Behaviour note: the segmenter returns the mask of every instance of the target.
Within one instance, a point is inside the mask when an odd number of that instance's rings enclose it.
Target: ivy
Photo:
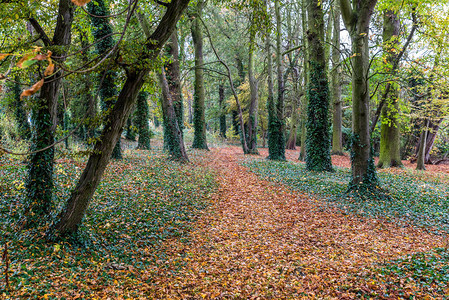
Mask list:
[[[333,171],[330,152],[330,134],[328,118],[329,106],[329,96],[328,79],[322,64],[312,61],[310,63],[310,79],[307,93],[309,101],[308,108],[308,115],[306,125],[307,130],[306,147],[306,166],[308,170],[315,171]]]
[[[101,55],[110,50],[114,45],[114,40],[112,36],[113,31],[112,27],[107,18],[95,17],[91,17],[91,21],[93,28],[92,32],[95,40],[97,40],[96,47],[96,52]],[[116,101],[117,90],[116,89],[116,84],[117,72],[113,70],[106,70],[101,76],[99,91],[99,93],[101,100],[101,106],[103,111],[107,114]],[[105,16],[109,15],[109,11],[106,6],[103,0],[97,0],[95,3],[91,2],[87,4],[87,10],[92,14],[98,16]],[[120,140],[120,137],[112,153],[112,158],[117,159],[122,159]]]
[[[152,133],[149,127],[148,121],[149,117],[149,109],[147,101],[148,96],[148,92],[142,91],[138,94],[137,101],[137,111],[136,124],[138,128],[138,135],[139,133],[138,142],[138,149],[149,150],[150,148],[150,140],[152,136]]]
[[[46,150],[33,153],[29,156],[28,171],[28,176],[26,180],[26,189],[27,195],[22,217],[22,221],[26,227],[33,227],[38,225],[47,219],[43,216],[49,216],[54,206],[52,197],[53,193],[53,172],[54,146]],[[32,120],[32,134],[31,139],[30,152],[43,149],[54,142],[54,133],[52,129],[52,125],[51,115],[45,99],[39,98],[37,104],[33,107]]]

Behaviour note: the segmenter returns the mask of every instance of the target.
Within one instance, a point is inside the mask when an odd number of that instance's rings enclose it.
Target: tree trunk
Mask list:
[[[112,35],[113,31],[112,25],[110,24],[109,19],[104,17],[110,14],[109,10],[103,0],[99,0],[87,3],[87,9],[89,13],[96,16],[91,16],[91,21],[93,28],[92,32],[94,39],[98,41],[95,45],[98,54],[103,55],[109,51],[114,46],[115,42]],[[102,110],[107,115],[110,111],[111,107],[115,104],[117,93],[116,84],[117,72],[113,70],[103,70],[104,74],[103,76],[99,76],[100,80],[99,92]],[[118,140],[112,153],[112,159],[122,159],[121,146],[120,138]]]
[[[419,151],[418,149],[417,163],[416,170],[425,170],[425,150],[427,142],[427,135],[429,122],[430,121],[426,120],[424,121],[425,125],[422,129],[420,138]]]
[[[368,40],[369,32],[369,25],[377,0],[358,1],[352,6],[350,0],[340,0],[342,16],[345,24],[350,33],[352,44],[352,51],[353,55],[351,57],[353,69],[352,80],[352,87],[353,91],[352,98],[352,108],[353,110],[352,123],[353,128],[351,161],[352,177],[350,185],[350,190],[354,191],[365,190],[374,191],[378,185],[378,181],[371,152],[369,125],[369,104],[370,98],[368,77],[369,59]]]
[[[209,150],[208,149],[206,138],[205,106],[205,96],[203,72],[203,35],[201,25],[202,25],[200,20],[205,2],[199,1],[195,9],[196,10],[192,15],[192,23],[191,30],[195,56],[195,72],[194,95],[193,112],[194,136],[192,148],[203,149]]]
[[[334,3],[333,26],[333,35],[332,62],[331,78],[332,86],[333,117],[332,147],[332,154],[339,155],[343,155],[342,130],[342,110],[341,87],[341,68],[339,67],[340,61],[340,6],[337,0]]]
[[[150,150],[151,146],[150,145],[151,134],[148,121],[149,121],[149,109],[147,100],[149,93],[144,91],[140,91],[137,97],[137,105],[136,112],[137,114],[136,121],[138,129],[138,144],[137,149],[146,150]]]
[[[274,100],[274,93],[272,73],[273,72],[272,67],[271,46],[270,31],[267,32],[266,41],[267,62],[268,82],[268,99],[267,103],[268,111],[268,159],[285,161],[285,151],[284,122],[283,118],[284,100],[284,91],[283,72],[281,54],[281,24],[280,5],[278,0],[275,1],[276,29],[276,40],[277,44],[276,51],[277,56],[276,61],[278,76],[278,98],[276,104]],[[269,4],[267,10],[269,14]]]
[[[53,193],[53,173],[54,147],[50,147],[49,149],[33,153],[29,157],[28,171],[26,183],[26,201],[23,216],[23,227],[33,226],[49,220],[51,211],[54,205],[52,197]],[[32,152],[42,149],[54,143],[54,135],[56,127],[57,104],[61,79],[61,73],[57,71],[50,77],[45,79],[36,103],[33,108],[32,117],[32,124],[33,128],[30,150]],[[64,54],[65,47],[71,43],[71,29],[73,18],[74,7],[70,0],[60,0],[59,4],[57,22],[53,36],[52,45],[60,46],[55,52],[55,56]]]
[[[329,108],[329,93],[324,44],[324,18],[320,0],[308,0],[308,29],[307,33],[309,57],[309,73],[308,96],[309,100],[308,107],[306,149],[307,154],[306,161],[306,169],[316,171],[333,171],[330,153],[330,142],[328,116]]]
[[[59,215],[56,222],[52,227],[50,231],[49,238],[54,237],[52,233],[63,236],[75,233],[84,215],[90,201],[99,183],[109,161],[113,148],[120,136],[123,127],[135,103],[138,94],[144,82],[145,77],[149,72],[148,68],[130,71],[115,104],[112,109],[105,127],[83,172],[75,188],[61,213]],[[173,32],[178,21],[190,0],[172,0],[168,6],[166,11],[154,32],[147,40],[147,51],[141,54],[139,58],[152,60],[156,58],[165,43]]]
[[[251,30],[250,36],[249,47],[249,62],[248,71],[250,91],[250,97],[248,125],[247,140],[248,154],[259,154],[257,148],[257,134],[258,126],[257,128],[258,118],[258,82],[254,75],[254,67],[255,35],[255,31]]]
[[[171,62],[167,64],[166,69],[167,70],[166,75],[167,80],[177,119],[179,128],[181,131],[181,135],[183,135],[184,124],[183,117],[183,106],[181,85],[180,78],[180,67],[179,52],[178,37],[177,30],[175,30],[170,38],[170,42],[167,46],[167,53],[172,58]]]
[[[402,166],[400,151],[399,106],[398,102],[399,94],[398,89],[394,83],[390,84],[389,92],[386,96],[386,105],[383,106],[381,116],[381,128],[380,151],[378,166],[379,168],[398,167]],[[384,12],[384,26],[383,39],[387,62],[392,66],[397,59],[397,54],[398,39],[400,32],[400,22],[396,13],[392,11],[388,10]]]
[[[187,154],[185,148],[183,137],[178,123],[178,119],[172,99],[172,94],[169,88],[164,69],[162,68],[160,73],[158,73],[158,77],[162,92],[162,100],[161,102],[162,106],[164,127],[166,136],[168,141],[167,145],[169,153],[171,159],[182,162],[188,162]]]
[[[226,122],[225,103],[224,85],[221,82],[219,85],[219,98],[220,118],[220,135],[222,138],[226,138],[226,129],[227,131]]]
[[[303,102],[301,106],[300,122],[301,130],[301,146],[299,155],[298,160],[302,161],[306,161],[306,142],[307,130],[306,126],[308,101],[308,95],[306,95]],[[303,36],[306,37],[307,35],[307,9],[306,0],[301,0],[301,12],[302,32]],[[304,86],[308,87],[309,81],[309,51],[305,51],[304,54],[303,66],[304,68]],[[308,39],[304,37],[304,48],[308,49],[309,46]]]
[[[282,21],[280,9],[280,0],[275,0],[276,29],[276,63],[277,67],[278,87],[278,97],[276,106],[278,123],[276,127],[276,134],[278,141],[277,145],[278,149],[278,159],[285,160],[285,122],[284,117],[285,93],[284,74],[282,58],[283,58],[282,51]]]

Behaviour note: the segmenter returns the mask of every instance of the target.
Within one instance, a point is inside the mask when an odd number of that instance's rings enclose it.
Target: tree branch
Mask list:
[[[37,20],[33,18],[29,18],[29,22],[40,36],[45,46],[51,46],[52,44],[52,42],[47,35],[43,29],[37,21]]]

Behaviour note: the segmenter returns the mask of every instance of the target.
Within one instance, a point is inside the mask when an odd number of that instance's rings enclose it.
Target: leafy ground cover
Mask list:
[[[50,244],[42,241],[40,234],[45,228],[35,231],[25,231],[17,232],[15,225],[20,215],[24,186],[25,165],[19,161],[2,157],[0,163],[0,191],[1,195],[0,208],[0,225],[3,247],[7,242],[9,267],[6,273],[3,261],[0,277],[1,298],[8,299],[25,298],[71,299],[80,298],[86,299],[101,298],[144,298],[145,291],[151,284],[154,273],[165,267],[166,253],[163,248],[164,240],[175,239],[185,242],[196,218],[209,204],[210,195],[216,187],[214,175],[205,168],[192,165],[182,166],[176,163],[167,161],[161,152],[135,151],[131,152],[127,151],[123,161],[114,161],[109,165],[105,176],[95,195],[85,218],[77,241]],[[56,165],[56,204],[60,209],[84,166],[84,163],[66,159],[59,159]],[[192,152],[191,156],[194,161],[202,159],[200,155]],[[7,272],[9,279],[9,287],[5,287]]]
[[[244,163],[250,170],[265,179],[282,183],[296,190],[313,195],[336,204],[340,208],[366,216],[373,216],[399,220],[421,226],[426,226],[433,230],[449,233],[449,176],[432,176],[426,177],[421,173],[411,171],[397,172],[388,170],[379,173],[380,184],[390,195],[392,199],[368,199],[364,201],[347,197],[345,193],[350,177],[350,169],[341,167],[335,167],[335,173],[324,173],[307,171],[304,164],[295,162],[276,162],[260,159],[248,159]]]
[[[389,221],[342,212],[333,206],[322,206],[323,200],[298,191],[294,191],[285,185],[262,179],[237,162],[244,157],[237,146],[211,151],[204,163],[217,170],[219,186],[218,191],[213,197],[213,209],[200,217],[188,243],[171,240],[167,245],[170,253],[168,265],[173,266],[164,270],[154,280],[160,288],[151,294],[150,298],[175,299],[390,299],[400,299],[399,293],[406,292],[409,299],[426,297],[438,299],[443,296],[438,289],[426,290],[417,285],[409,289],[405,282],[397,284],[398,291],[388,288],[382,278],[377,279],[376,266],[380,263],[392,261],[400,257],[420,252],[426,253],[443,245],[442,237],[413,226],[403,227]]]
[[[251,158],[242,162],[250,170],[264,179],[276,182],[280,182],[296,190],[315,198],[328,200],[322,203],[324,207],[328,204],[335,205],[347,213],[355,213],[360,216],[369,217],[375,217],[400,223],[404,226],[417,225],[437,234],[439,238],[446,247],[433,249],[427,252],[420,252],[387,262],[373,265],[369,272],[364,273],[361,277],[366,279],[366,287],[358,292],[368,298],[373,289],[377,291],[375,295],[388,297],[409,298],[436,295],[440,298],[449,297],[449,257],[447,237],[449,230],[449,176],[443,173],[438,174],[413,171],[409,169],[382,170],[379,175],[381,186],[388,190],[391,200],[379,199],[354,199],[347,197],[345,193],[350,177],[350,169],[343,167],[335,167],[335,173],[320,173],[307,171],[304,164],[296,162],[276,162]]]

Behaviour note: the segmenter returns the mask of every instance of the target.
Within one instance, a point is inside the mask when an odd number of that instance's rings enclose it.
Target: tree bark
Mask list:
[[[257,140],[258,106],[258,97],[259,99],[258,90],[258,82],[254,74],[254,66],[255,58],[254,60],[255,44],[255,31],[251,30],[250,36],[249,47],[249,61],[248,72],[250,91],[250,97],[248,125],[247,140],[248,154],[258,154],[257,145]]]
[[[333,43],[332,54],[332,63],[331,78],[332,90],[333,114],[332,148],[332,154],[339,155],[343,155],[342,130],[342,110],[341,87],[341,68],[339,67],[340,61],[340,6],[338,1],[335,0],[333,10],[333,38],[332,45]]]
[[[369,58],[368,43],[369,25],[377,0],[357,1],[356,0],[352,8],[350,0],[340,0],[342,16],[345,24],[350,34],[352,43],[352,57],[351,57],[353,69],[352,80],[353,87],[352,102],[353,115],[352,120],[352,129],[353,133],[352,142],[352,162],[351,166],[352,172],[351,186],[353,190],[358,190],[362,185],[368,189],[375,188],[378,184],[378,182],[371,153],[371,149],[369,129],[369,103],[370,99],[368,78]]]
[[[220,118],[220,135],[222,138],[226,138],[226,133],[227,129],[226,122],[225,103],[224,85],[221,82],[219,85],[219,101],[220,115],[219,120]]]
[[[308,0],[308,29],[307,33],[309,57],[309,74],[308,95],[309,101],[308,105],[307,126],[306,151],[307,152],[306,163],[306,169],[316,171],[333,171],[330,153],[330,142],[328,116],[329,108],[329,93],[324,42],[324,16],[320,0]]]
[[[138,94],[144,82],[144,77],[148,74],[149,69],[144,68],[142,69],[130,70],[122,89],[118,96],[116,103],[112,109],[105,127],[100,137],[94,148],[94,152],[90,157],[86,166],[75,188],[61,213],[59,215],[56,222],[52,227],[48,236],[50,238],[60,235],[61,236],[67,235],[75,233],[84,215],[90,201],[99,183],[109,161],[113,148],[121,133],[124,125],[135,103]],[[146,59],[153,60],[159,55],[160,51],[175,29],[176,24],[189,3],[189,0],[172,0],[168,6],[166,11],[154,32],[147,40],[147,51],[141,54],[138,60]]]
[[[400,167],[402,166],[400,151],[399,104],[398,105],[399,92],[394,83],[390,83],[389,93],[386,96],[386,105],[383,106],[381,117],[382,121],[381,126],[380,152],[378,166],[379,168]],[[392,66],[397,59],[397,54],[398,39],[400,32],[400,22],[396,13],[392,11],[388,10],[384,12],[384,26],[383,39],[387,62]],[[388,70],[392,72],[394,70]]]
[[[416,170],[425,170],[425,152],[427,141],[427,136],[429,121],[425,119],[424,124],[425,122],[424,128],[422,128],[421,134],[419,147],[417,159],[417,163]]]
[[[144,91],[140,91],[137,97],[137,105],[136,112],[137,114],[136,121],[138,129],[138,144],[137,149],[146,150],[150,150],[151,146],[150,145],[151,134],[148,122],[149,122],[149,109],[147,100],[148,96],[148,93]]]
[[[158,78],[162,93],[162,98],[161,102],[162,106],[164,127],[167,138],[168,143],[167,143],[169,154],[171,159],[182,162],[188,162],[187,154],[185,148],[183,137],[180,127],[178,123],[178,118],[175,110],[175,106],[172,99],[173,94],[171,93],[166,77],[164,69],[162,68],[160,73],[158,73]]]
[[[177,119],[179,128],[181,131],[181,135],[183,135],[184,124],[183,117],[183,109],[182,94],[180,76],[180,59],[179,52],[178,37],[177,30],[175,30],[170,38],[170,42],[167,46],[167,53],[171,58],[171,62],[167,64],[166,69],[167,70],[166,75],[167,80]]]
[[[192,148],[203,149],[209,150],[208,149],[206,138],[205,104],[205,96],[203,71],[202,67],[204,63],[203,56],[203,34],[201,26],[202,25],[200,20],[205,2],[200,0],[197,5],[193,14],[191,14],[192,22],[191,30],[195,56],[195,71],[194,94],[193,112],[194,136]]]

